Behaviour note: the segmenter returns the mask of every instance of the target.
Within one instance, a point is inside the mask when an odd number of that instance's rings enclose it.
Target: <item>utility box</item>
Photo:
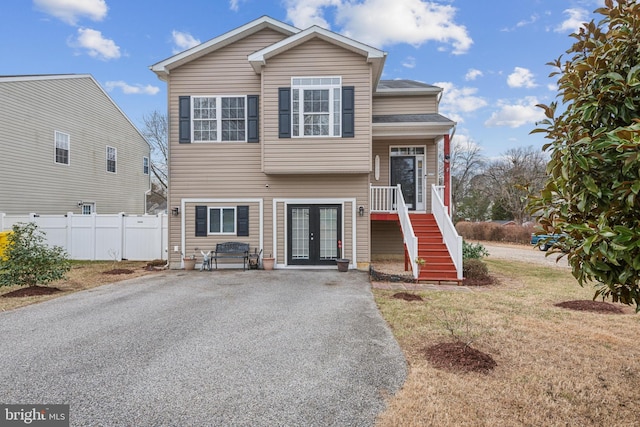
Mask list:
[[[4,254],[6,247],[8,243],[8,239],[9,235],[12,231],[2,231],[4,232],[0,232],[0,259],[5,259]]]

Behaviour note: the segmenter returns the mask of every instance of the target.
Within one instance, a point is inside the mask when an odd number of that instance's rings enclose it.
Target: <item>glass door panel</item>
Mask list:
[[[292,208],[290,212],[291,224],[290,223],[291,243],[291,258],[294,260],[309,260],[310,253],[309,242],[309,230],[310,208]]]

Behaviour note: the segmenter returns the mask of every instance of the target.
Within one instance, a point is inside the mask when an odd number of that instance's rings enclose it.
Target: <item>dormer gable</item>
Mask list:
[[[195,60],[258,32],[266,28],[274,30],[288,36],[298,33],[302,30],[267,16],[263,16],[257,19],[228,32],[184,51],[168,58],[149,67],[161,80],[166,81],[168,76],[172,70],[182,65]]]
[[[377,86],[381,76],[387,54],[383,51],[320,27],[314,25],[302,31],[300,31],[286,38],[279,42],[251,54],[248,59],[255,71],[259,74],[269,59],[309,41],[316,38],[320,39],[363,56],[368,63],[372,64],[374,87]]]

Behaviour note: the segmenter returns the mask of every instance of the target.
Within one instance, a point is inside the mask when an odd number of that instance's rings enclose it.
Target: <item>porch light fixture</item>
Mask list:
[[[78,201],[77,206],[80,207],[83,205],[83,201]]]
[[[179,214],[179,207],[175,207],[171,209],[171,212],[173,216],[178,216]]]
[[[358,212],[360,217],[364,216],[364,206],[359,206]]]

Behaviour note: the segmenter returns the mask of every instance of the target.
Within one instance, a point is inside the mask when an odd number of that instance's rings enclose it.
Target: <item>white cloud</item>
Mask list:
[[[105,0],[33,0],[36,8],[61,20],[71,25],[76,25],[77,21],[82,17],[86,17],[94,21],[100,21],[106,17],[108,8],[106,4]]]
[[[229,6],[230,10],[235,11],[237,12],[239,9],[239,4],[246,0],[229,0]]]
[[[408,56],[402,64],[402,66],[407,68],[411,69],[415,68],[416,62],[416,61],[415,57],[409,56]]]
[[[328,7],[338,7],[342,5],[342,0],[286,0],[287,15],[287,19],[291,21],[297,28],[305,29],[311,26],[316,25],[329,29],[331,25],[323,18],[324,9]]]
[[[577,32],[583,23],[590,21],[588,19],[589,13],[586,9],[578,8],[571,8],[564,10],[564,14],[568,15],[567,19],[554,29],[555,32],[565,33],[566,32]]]
[[[527,88],[533,88],[537,86],[534,79],[534,75],[528,69],[520,67],[515,67],[514,72],[509,75],[507,79],[507,83],[509,87],[516,88],[524,87]]]
[[[544,111],[535,105],[539,103],[536,97],[526,97],[522,99],[517,100],[515,104],[510,104],[504,100],[498,101],[499,110],[493,113],[489,119],[485,122],[485,126],[490,127],[507,127],[516,128],[528,124],[533,124],[537,121],[544,119]]]
[[[73,46],[89,50],[88,54],[93,57],[104,60],[116,59],[121,56],[120,49],[113,40],[102,37],[102,32],[87,28],[78,28],[78,38],[73,42]]]
[[[466,87],[459,88],[450,82],[437,82],[433,84],[444,89],[440,104],[440,110],[449,118],[459,123],[465,122],[461,113],[470,113],[486,106],[488,101],[476,95],[478,88]]]
[[[477,77],[481,77],[483,76],[483,72],[481,70],[470,68],[465,75],[465,80],[470,81],[476,80]]]
[[[515,26],[510,28],[509,27],[505,28],[504,28],[500,31],[507,32],[511,32],[518,28],[519,28],[533,24],[537,21],[540,17],[536,14],[529,16],[531,17],[527,20],[522,20],[518,22],[517,22]]]
[[[194,38],[191,34],[174,30],[172,32],[172,38],[174,45],[173,53],[176,54],[195,46],[201,43],[199,39]]]
[[[157,94],[161,90],[156,86],[148,85],[144,86],[139,84],[134,85],[130,85],[123,81],[107,81],[105,84],[107,91],[112,91],[116,88],[120,88],[124,94],[138,94],[153,95]]]
[[[547,89],[550,91],[557,92],[559,89],[558,85],[556,84],[547,84]]]
[[[448,45],[454,54],[463,54],[469,50],[473,42],[467,31],[466,27],[455,22],[456,8],[431,1],[416,0],[327,0],[286,0],[287,18],[296,26],[303,29],[315,24],[330,29],[329,23],[324,17],[326,9],[335,8],[336,23],[341,27],[341,31],[347,36],[379,48],[400,43],[406,43],[416,46],[433,41]]]

